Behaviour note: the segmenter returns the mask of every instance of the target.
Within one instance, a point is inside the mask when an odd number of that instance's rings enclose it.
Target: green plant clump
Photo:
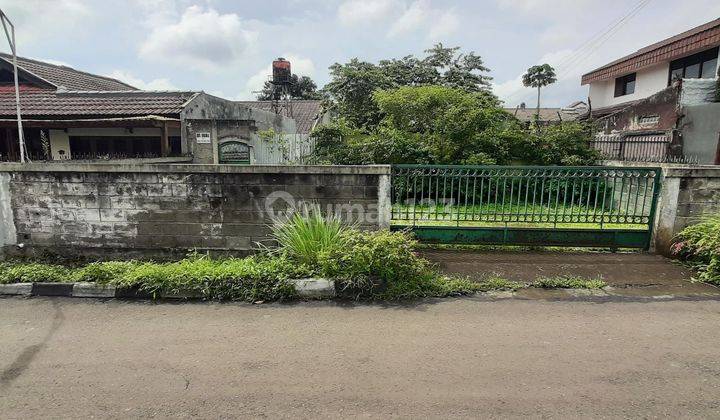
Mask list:
[[[540,277],[531,284],[532,287],[550,289],[600,289],[608,285],[603,280],[602,279],[590,279],[574,276],[559,276],[557,277]]]
[[[39,263],[0,263],[0,284],[12,283],[35,282],[70,282],[74,281],[72,275],[71,270],[63,266]]]
[[[691,263],[699,271],[699,280],[716,285],[720,285],[720,216],[715,216],[704,220],[697,224],[689,226],[684,229],[677,235],[676,240],[671,249],[672,253],[682,258]]]

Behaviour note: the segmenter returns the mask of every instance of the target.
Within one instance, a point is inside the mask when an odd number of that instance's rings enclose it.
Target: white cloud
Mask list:
[[[272,73],[272,64],[263,68],[250,77],[246,83],[245,89],[238,95],[236,99],[241,100],[252,100],[256,99],[257,94],[263,87],[265,82],[269,80]],[[315,65],[311,59],[302,57],[292,54],[286,54],[282,56],[291,63],[291,67],[292,73],[301,76],[315,77]]]
[[[115,70],[106,76],[114,78],[131,85],[142,90],[179,90],[168,78],[159,78],[153,79],[147,82],[139,78],[124,70]]]
[[[445,37],[454,34],[460,26],[460,20],[453,9],[443,12],[431,27],[428,36],[429,40],[438,41]]]
[[[395,22],[391,27],[388,33],[388,36],[395,36],[404,33],[416,30],[418,28],[426,21],[429,16],[429,6],[426,0],[418,0],[410,5],[410,6]]]
[[[402,10],[402,3],[397,0],[347,0],[338,6],[337,15],[341,23],[348,25],[352,25],[371,21],[384,20]]]
[[[203,71],[213,71],[224,65],[230,65],[241,57],[253,47],[257,40],[257,33],[247,29],[237,14],[221,14],[211,8],[206,10],[198,6],[190,6],[184,12],[178,22],[165,25],[154,29],[140,47],[139,54],[144,59],[164,63],[173,63],[177,65]]]
[[[18,45],[18,54],[22,55],[23,46],[27,43],[31,43],[37,40],[50,38],[59,33],[65,34],[68,28],[82,29],[83,25],[78,25],[84,20],[92,17],[92,12],[85,2],[78,0],[5,0],[2,5],[3,10],[16,27],[16,38]]]

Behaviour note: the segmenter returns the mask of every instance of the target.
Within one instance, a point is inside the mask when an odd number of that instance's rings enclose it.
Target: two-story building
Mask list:
[[[718,66],[720,51],[720,18],[646,47],[594,70],[582,76],[581,85],[589,85],[589,112],[585,116],[597,121],[599,147],[606,155],[622,160],[689,161],[704,163],[720,163],[719,141],[720,133],[720,104],[717,91]]]

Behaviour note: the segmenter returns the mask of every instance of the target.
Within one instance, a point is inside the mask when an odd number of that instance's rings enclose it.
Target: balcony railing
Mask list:
[[[633,162],[676,163],[697,164],[698,160],[697,157],[674,153],[671,147],[671,140],[666,134],[654,134],[650,135],[642,135],[622,136],[606,135],[598,136],[589,142],[591,147],[599,151],[603,159]]]

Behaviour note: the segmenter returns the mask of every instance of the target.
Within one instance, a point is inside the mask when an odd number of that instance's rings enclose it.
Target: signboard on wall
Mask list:
[[[218,151],[220,163],[239,164],[250,164],[250,147],[245,143],[237,141],[231,141],[220,144]]]
[[[199,132],[197,133],[196,134],[196,143],[199,144],[211,144],[211,134],[208,132]]]

